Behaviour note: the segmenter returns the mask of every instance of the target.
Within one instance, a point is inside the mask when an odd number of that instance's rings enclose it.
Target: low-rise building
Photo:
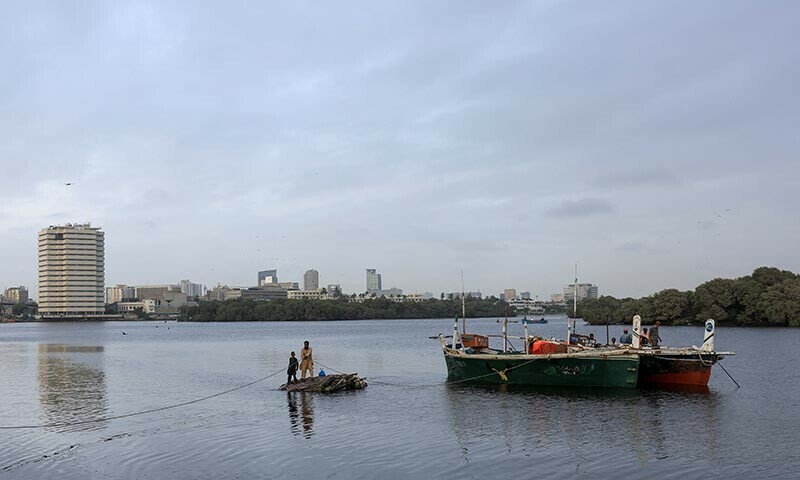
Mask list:
[[[291,300],[292,299],[300,299],[323,300],[333,300],[333,295],[321,289],[316,290],[312,291],[291,290],[287,291],[287,298]]]
[[[505,289],[503,295],[504,300],[507,302],[511,300],[513,300],[517,298],[516,289]]]
[[[7,288],[2,296],[7,302],[18,303],[28,303],[29,299],[29,294],[27,288],[23,286],[13,287]]]
[[[267,301],[283,299],[287,299],[287,290],[278,284],[263,284],[263,285],[240,290],[240,298],[256,301]]]
[[[172,284],[165,284],[161,285],[139,285],[135,287],[135,298],[142,299],[157,299],[164,298],[164,294],[168,292],[176,292],[180,293],[181,291],[180,285]]]

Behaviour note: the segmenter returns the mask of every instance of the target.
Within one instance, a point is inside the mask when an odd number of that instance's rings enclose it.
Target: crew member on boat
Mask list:
[[[656,321],[654,326],[650,329],[650,333],[649,337],[650,343],[654,348],[658,346],[661,339],[659,335],[659,331],[660,321]]]
[[[632,342],[632,337],[627,328],[625,328],[622,335],[621,335],[619,340],[620,344],[631,344]]]
[[[313,366],[312,349],[310,348],[309,341],[305,341],[303,349],[301,351],[301,360],[300,364],[301,376],[301,380],[305,380],[307,370],[309,373],[309,378],[313,376]]]

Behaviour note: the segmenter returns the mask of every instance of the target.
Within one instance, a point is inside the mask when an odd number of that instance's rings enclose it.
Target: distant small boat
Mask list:
[[[533,319],[529,319],[525,316],[521,321],[521,323],[530,325],[531,324],[547,324],[548,320],[543,317],[537,320]]]

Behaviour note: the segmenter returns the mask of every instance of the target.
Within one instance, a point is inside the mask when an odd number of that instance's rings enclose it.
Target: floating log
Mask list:
[[[352,374],[337,374],[320,377],[313,377],[305,380],[301,380],[296,383],[282,385],[279,390],[291,391],[300,391],[324,393],[333,393],[341,391],[359,390],[364,389],[367,385],[366,379],[358,377],[356,372]]]

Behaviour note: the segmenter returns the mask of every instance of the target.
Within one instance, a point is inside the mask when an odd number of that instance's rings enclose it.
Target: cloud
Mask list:
[[[549,215],[555,217],[588,217],[598,215],[610,214],[616,212],[617,208],[613,203],[605,199],[599,198],[583,198],[564,200],[557,205],[548,210]]]

